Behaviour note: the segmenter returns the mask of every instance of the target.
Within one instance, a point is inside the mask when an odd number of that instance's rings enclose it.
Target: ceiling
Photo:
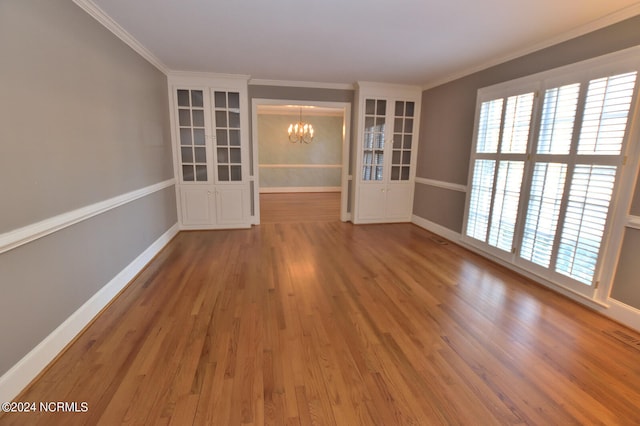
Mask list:
[[[274,0],[74,0],[79,4],[88,3],[99,8],[128,33],[168,70],[244,74],[254,79],[350,84],[356,81],[433,85],[599,28],[640,13],[640,2],[633,0],[549,0],[523,1],[501,0]]]

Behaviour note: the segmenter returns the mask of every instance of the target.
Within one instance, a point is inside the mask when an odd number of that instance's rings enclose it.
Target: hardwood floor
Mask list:
[[[261,224],[276,223],[307,222],[330,221],[338,221],[340,218],[340,192],[322,192],[318,193],[266,193],[260,194]]]
[[[133,282],[17,401],[71,401],[88,403],[87,413],[55,413],[3,414],[1,425],[137,424],[142,425],[275,425],[526,424],[549,425],[582,424],[640,424],[640,349],[624,343],[624,335],[637,339],[639,335],[573,302],[485,260],[453,244],[442,244],[431,234],[411,224],[356,226],[337,221],[268,223],[243,231],[181,232]]]

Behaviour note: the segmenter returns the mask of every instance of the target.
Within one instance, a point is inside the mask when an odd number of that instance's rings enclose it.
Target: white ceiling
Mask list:
[[[530,1],[494,0],[180,0],[93,0],[96,5],[170,70],[244,74],[256,79],[338,83],[365,81],[427,85],[447,80],[587,32],[640,13],[640,2],[635,0],[540,0]],[[92,0],[75,0],[79,5]]]

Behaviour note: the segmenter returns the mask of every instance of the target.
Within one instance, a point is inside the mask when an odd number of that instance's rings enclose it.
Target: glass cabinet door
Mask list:
[[[204,94],[204,90],[177,89],[178,118],[180,153],[181,178],[183,182],[208,182],[207,148],[205,141],[205,125]]]
[[[364,137],[363,150],[362,173],[361,177],[363,181],[382,181],[384,178],[384,158],[386,117],[387,101],[382,99],[365,99],[364,124]]]
[[[413,127],[415,103],[411,101],[395,101],[393,133],[393,137],[390,180],[395,181],[408,181],[410,178],[411,152],[413,143]]]
[[[241,125],[240,124],[240,92],[213,90],[213,105],[214,115],[217,181],[220,182],[238,182],[242,181]]]

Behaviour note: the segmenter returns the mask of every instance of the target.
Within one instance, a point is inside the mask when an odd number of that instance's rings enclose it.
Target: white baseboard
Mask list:
[[[308,192],[341,192],[342,188],[338,186],[336,187],[268,187],[260,188],[259,191],[261,193],[285,193]]]
[[[611,298],[607,298],[607,303],[609,307],[608,311],[603,313],[613,319],[635,330],[640,331],[640,310],[630,306]]]
[[[458,244],[460,243],[461,238],[461,234],[457,232],[451,230],[445,227],[413,214],[411,221],[412,223],[449,240]]]
[[[178,224],[175,224],[154,242],[126,267],[104,286],[77,310],[0,378],[0,402],[12,400],[83,330],[104,307],[118,294],[179,231]]]

